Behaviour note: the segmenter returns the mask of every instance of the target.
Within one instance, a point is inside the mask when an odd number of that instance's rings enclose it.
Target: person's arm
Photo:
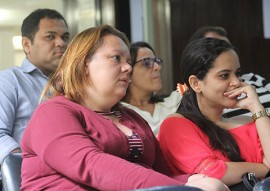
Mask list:
[[[257,130],[261,143],[264,152],[264,156],[267,162],[267,164],[270,164],[270,146],[269,142],[270,138],[270,118],[268,117],[260,117],[255,121]],[[263,107],[256,109],[257,112],[263,110]]]
[[[21,153],[21,151],[22,153],[21,148],[16,148],[12,150],[11,153]]]
[[[0,161],[2,161],[4,157],[13,151],[18,151],[14,149],[20,148],[20,145],[16,142],[12,136],[13,134],[14,123],[16,115],[17,105],[18,100],[17,99],[17,91],[15,83],[11,75],[6,75],[6,73],[2,72],[0,72],[0,152]]]
[[[163,122],[159,135],[160,144],[166,158],[169,162],[171,167],[176,171],[181,171],[187,173],[193,174],[194,173],[205,174],[211,177],[217,178],[221,180],[228,185],[232,185],[241,182],[241,178],[244,173],[249,172],[254,172],[257,177],[264,177],[268,171],[268,167],[263,164],[258,163],[238,162],[228,162],[228,159],[223,156],[222,153],[213,153],[207,140],[204,134],[191,122],[184,118],[176,117],[170,117]]]
[[[43,105],[35,112],[28,126],[26,135],[30,135],[32,136],[27,138],[28,144],[23,143],[23,152],[30,144],[32,150],[52,169],[76,182],[101,190],[124,190],[162,185],[182,185],[181,183],[151,169],[146,168],[140,165],[132,163],[114,155],[106,153],[101,149],[97,145],[85,131],[79,120],[83,117],[62,105],[54,107]],[[98,128],[93,125],[93,129]],[[106,136],[101,134],[100,137]],[[112,133],[110,136],[114,136]]]
[[[245,83],[241,83],[240,87],[229,92],[225,93],[225,95],[229,97],[233,97],[238,96],[242,94],[246,94],[246,97],[238,101],[236,107],[239,107],[244,109],[248,109],[252,114],[252,115],[256,114],[260,115],[260,112],[263,112],[264,117],[258,117],[255,121],[256,127],[262,147],[263,148],[264,156],[268,164],[270,164],[270,146],[269,142],[270,138],[270,119],[269,117],[265,115],[265,111],[263,106],[260,102],[257,94],[255,90],[252,86],[248,85]]]
[[[241,178],[244,173],[250,172],[255,173],[256,177],[260,178],[264,178],[269,169],[266,165],[259,163],[241,162],[226,162],[227,169],[225,174],[221,180],[227,185],[233,185],[242,181],[242,178]]]

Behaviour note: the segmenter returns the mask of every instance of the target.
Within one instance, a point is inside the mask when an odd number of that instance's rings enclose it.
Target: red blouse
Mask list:
[[[176,174],[189,173],[203,173],[215,178],[222,179],[226,171],[226,166],[225,162],[230,161],[227,157],[223,155],[220,151],[211,149],[208,137],[191,121],[185,118],[173,116],[166,119],[161,125],[158,139],[159,139],[161,148],[165,157],[174,173]],[[255,123],[252,123],[228,130],[234,137],[240,149],[241,155],[246,162],[251,162],[262,163],[263,159],[263,152],[257,132]]]

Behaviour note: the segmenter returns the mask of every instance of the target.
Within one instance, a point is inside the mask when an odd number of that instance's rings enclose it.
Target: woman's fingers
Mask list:
[[[236,107],[244,109],[247,109],[251,111],[255,109],[252,108],[256,108],[261,105],[258,96],[254,87],[248,84],[242,82],[240,86],[240,87],[234,89],[226,92],[225,91],[224,96],[226,96],[229,98],[237,98],[238,100],[237,104],[234,106]]]

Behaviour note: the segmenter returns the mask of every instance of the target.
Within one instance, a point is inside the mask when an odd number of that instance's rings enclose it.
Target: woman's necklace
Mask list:
[[[95,111],[96,113],[101,115],[104,116],[112,116],[115,115],[118,119],[120,123],[121,119],[121,115],[122,116],[121,112],[117,110],[112,110],[114,111],[105,112],[99,111]]]
[[[110,116],[115,114],[115,112],[114,111],[106,112],[98,111],[94,111],[97,113],[104,116]]]

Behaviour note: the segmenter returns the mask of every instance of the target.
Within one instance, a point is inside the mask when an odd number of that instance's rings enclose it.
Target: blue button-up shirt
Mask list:
[[[20,142],[25,128],[33,112],[39,103],[40,95],[43,89],[47,82],[48,78],[38,69],[25,58],[21,67],[13,67],[4,71],[0,71],[0,163],[3,159],[3,158],[16,148],[20,147]]]

